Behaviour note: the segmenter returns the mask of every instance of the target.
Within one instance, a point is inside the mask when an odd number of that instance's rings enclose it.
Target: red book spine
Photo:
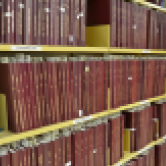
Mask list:
[[[132,13],[132,5],[129,3],[127,3],[127,36],[126,34],[127,38],[127,47],[130,48],[132,47],[132,35],[133,37],[132,30],[132,23],[131,19]]]
[[[24,27],[23,42],[25,44],[32,44],[32,25],[33,27],[32,22],[32,0],[26,1],[24,0],[24,25],[23,29]]]
[[[39,147],[35,147],[31,149],[31,166],[37,166],[38,162],[37,161],[37,148]]]
[[[49,84],[48,81],[49,75],[52,73],[49,73],[49,69],[48,71],[50,64],[49,62],[45,62],[43,65],[45,66],[43,66],[44,68],[44,88],[45,102],[45,108],[47,113],[46,116],[46,124],[51,124],[51,115],[50,104],[49,103],[50,99],[48,89]]]
[[[42,144],[38,146],[37,151],[38,156],[37,160],[38,162],[38,166],[44,166],[44,145]]]
[[[111,8],[111,14],[110,12],[111,23],[111,30],[110,37],[111,41],[110,46],[112,47],[116,47],[117,45],[117,26],[116,22],[117,18],[117,13],[116,15],[117,11],[117,4],[116,0],[112,0],[110,3],[112,4],[110,4]]]
[[[36,95],[35,88],[37,85],[35,81],[36,77],[36,68],[35,64],[36,65],[35,63],[31,61],[29,65],[30,65],[29,72],[30,78],[29,76],[30,90],[30,98],[29,98],[31,105],[30,103],[31,111],[33,116],[32,119],[33,119],[31,125],[30,123],[31,128],[37,128],[38,126],[37,114],[36,101]]]
[[[75,0],[74,11],[75,11],[74,18],[74,30],[75,34],[74,39],[74,45],[79,45],[79,41],[80,35],[79,37],[80,31],[80,27],[79,22],[80,24],[79,19],[79,13],[80,15],[79,10],[79,0]]]
[[[69,0],[69,10],[68,8],[69,12],[69,34],[68,41],[68,45],[73,45],[74,44],[75,34],[74,27],[75,29],[74,25],[75,15],[75,9],[74,11],[75,5],[75,0],[71,0],[70,2]]]
[[[121,17],[122,21],[121,34],[122,35],[121,38],[121,43],[122,45],[121,46],[125,48],[126,46],[127,48],[127,3],[123,1],[122,0],[121,13],[122,19]]]
[[[60,0],[56,0],[55,3],[55,18],[54,16],[55,20],[55,37],[54,35],[55,39],[55,45],[59,45],[60,43],[60,36],[61,30],[60,32],[61,27],[60,24],[61,26],[60,21],[61,21],[60,18]]]
[[[11,15],[12,17],[11,8],[11,3],[10,2],[12,1],[8,0],[4,2],[4,15],[5,29],[4,28],[5,32],[5,43],[6,43],[10,44],[11,42]]]
[[[11,165],[10,162],[11,162],[10,158],[10,154],[7,154],[7,155],[0,157],[0,165],[3,166],[10,166]],[[12,162],[12,164],[13,164],[13,163]]]
[[[38,6],[37,0],[33,0],[33,11],[32,9],[33,15],[33,19],[32,17],[33,21],[33,24],[32,29],[33,35],[32,33],[33,40],[32,40],[34,45],[37,45],[38,43],[37,38],[38,40],[37,32],[38,26],[37,22],[38,18],[38,14],[37,9],[38,11],[38,7],[37,4]]]
[[[44,25],[45,27],[45,44],[48,45],[50,44],[50,11],[51,13],[50,8],[50,1],[46,0],[44,0],[43,5],[44,11],[43,15],[44,13],[46,24]]]
[[[117,17],[117,21],[116,19],[117,23],[117,47],[121,47],[121,8],[122,2],[119,0],[117,0],[116,4],[117,2],[117,12],[116,10]]]
[[[43,4],[41,0],[37,0],[37,8],[38,6],[37,11],[37,23],[36,21],[37,27],[37,33],[36,31],[37,35],[37,44],[40,45],[42,44],[42,41],[43,37],[42,39],[43,34],[42,34],[44,26],[43,28],[43,21],[42,23],[43,19]]]
[[[50,24],[49,28],[50,34],[49,38],[50,38],[49,44],[51,45],[55,45],[55,0],[51,0],[50,3]]]
[[[138,25],[138,21],[137,23],[138,19],[137,21],[138,15],[138,5],[137,4],[133,4],[133,13],[134,11],[133,18],[133,28],[132,26],[133,30],[133,36],[134,34],[133,39],[133,48],[137,48],[138,37],[137,33],[138,35],[138,27],[139,29]]]
[[[48,72],[47,70],[48,74],[48,89],[47,89],[49,96],[49,100],[50,98],[49,103],[49,107],[50,111],[49,111],[51,115],[51,117],[49,117],[50,121],[51,124],[52,122],[52,125],[55,121],[55,103],[53,87],[54,86],[53,83],[53,76],[54,78],[53,71],[53,63],[55,63],[51,60],[47,63],[49,63],[48,66]]]
[[[109,100],[110,104],[110,108],[113,108],[113,98],[112,100],[113,96],[113,73],[114,75],[113,71],[114,73],[113,67],[113,63],[114,63],[112,59],[110,59],[108,63],[109,63],[109,67],[108,65],[109,71],[109,81],[110,95],[110,99],[109,97],[110,101]]]
[[[87,4],[86,0],[80,0],[80,26],[79,24],[80,28],[80,41],[79,45],[81,46],[85,46],[85,31],[86,17],[86,2]]]

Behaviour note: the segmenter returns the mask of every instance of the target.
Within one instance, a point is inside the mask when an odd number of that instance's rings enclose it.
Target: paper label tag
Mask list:
[[[83,116],[83,110],[79,110],[79,117]]]
[[[71,166],[71,161],[67,162],[69,163],[65,163],[65,166]]]
[[[47,13],[51,10],[49,8],[45,8],[45,12]]]
[[[81,118],[74,120],[73,119],[73,124],[83,123],[84,122],[89,120],[93,118],[93,116],[89,116]]]
[[[11,47],[12,51],[42,51],[42,47],[35,46],[37,47],[33,46],[13,46]]]
[[[74,41],[74,39],[73,35],[69,35],[69,41],[72,42]]]
[[[163,138],[165,141],[166,137],[166,136],[164,136]]]
[[[145,100],[141,102],[139,103],[141,104],[148,104],[149,102],[149,100]]]
[[[149,149],[149,147],[146,147],[144,148],[137,152],[140,154],[141,154]]]
[[[11,17],[12,15],[12,13],[10,12],[6,12],[5,15],[7,17]]]
[[[137,28],[135,23],[132,28],[135,29]]]
[[[65,8],[63,7],[60,8],[60,9],[63,14],[65,12]]]
[[[97,153],[97,149],[95,149],[94,148],[93,153]]]
[[[119,163],[115,165],[117,166],[122,166],[123,163],[119,162]]]
[[[142,53],[151,53],[151,51],[149,50],[144,49],[146,50],[142,50]]]
[[[132,77],[128,77],[128,80],[132,80]]]
[[[24,4],[19,4],[20,9],[21,8],[24,8]]]

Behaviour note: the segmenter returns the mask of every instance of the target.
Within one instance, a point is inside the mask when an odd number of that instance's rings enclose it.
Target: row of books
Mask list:
[[[6,95],[7,106],[8,110],[8,122],[9,130],[13,132],[25,132],[25,131],[40,127],[86,116],[99,112],[137,102],[141,100],[145,100],[153,97],[163,95],[165,91],[165,82],[166,60],[161,58],[143,58],[125,57],[114,58],[110,56],[102,58],[88,57],[84,58],[74,57],[69,58],[65,57],[60,58],[56,57],[47,57],[45,62],[42,58],[31,58],[30,56],[18,55],[17,58],[1,58],[0,69],[0,74],[1,78],[0,85],[0,93]]]
[[[124,133],[119,131],[124,127],[124,125],[120,126],[120,122],[124,118],[120,113],[117,114],[111,119],[106,123],[100,124],[94,127],[86,127],[81,129],[81,131],[77,131],[68,136],[52,139],[46,142],[44,139],[40,139],[40,143],[36,146],[23,148],[21,150],[19,146],[12,147],[5,147],[9,149],[3,149],[6,153],[1,154],[1,147],[0,150],[1,155],[0,160],[0,166],[14,166],[18,165],[31,166],[60,166],[64,165],[77,166],[83,166],[85,165],[94,166],[98,165],[103,166],[113,165],[111,164],[118,162],[120,158],[124,157],[124,151],[123,147],[124,147],[122,139],[124,137]],[[108,141],[110,145],[110,155],[108,156],[107,149],[108,151]],[[108,157],[109,159],[110,163],[108,163]],[[108,137],[108,133],[110,134]],[[107,131],[110,130],[110,132]]]
[[[128,2],[123,1],[125,0],[108,0],[104,3],[99,0],[97,1],[88,1],[87,10],[87,26],[93,26],[106,25],[104,24],[110,25],[110,36],[109,38],[111,47],[119,47],[139,49],[166,49],[165,38],[166,34],[164,29],[166,25],[166,17],[165,13],[159,12],[144,6],[140,6],[139,4]]]
[[[130,142],[129,143],[129,147],[124,150],[131,152],[138,151],[154,140],[156,140],[166,135],[166,126],[165,122],[166,116],[165,109],[166,111],[166,103],[162,103],[164,104],[156,104],[146,108],[140,109],[142,110],[137,110],[130,112],[124,112],[124,119],[125,117],[124,127],[126,131],[126,132],[130,133],[128,137],[126,137],[126,139],[129,138]]]
[[[86,0],[78,0],[72,1],[68,0],[64,1],[60,0],[20,0],[16,1],[10,0],[1,0],[0,11],[0,20],[1,24],[0,29],[0,43],[14,44],[39,45],[66,45],[85,46],[85,18]]]

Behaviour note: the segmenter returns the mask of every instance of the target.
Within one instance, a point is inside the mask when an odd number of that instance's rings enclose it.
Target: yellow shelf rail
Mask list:
[[[154,4],[150,2],[144,2],[141,0],[131,0],[131,1],[139,4],[150,8],[153,9],[155,9],[161,12],[166,13],[166,8],[164,8],[155,4]]]
[[[116,48],[110,47],[79,47],[61,46],[37,45],[0,45],[0,52],[37,52],[47,52],[64,53],[105,53],[110,54],[108,53],[121,54],[166,54],[166,50],[162,50],[160,49],[156,50],[144,49],[134,49],[122,48],[114,47]]]
[[[159,144],[160,144],[166,140],[166,136],[162,138],[157,139],[159,140],[153,141],[146,146],[142,149],[140,150],[129,154],[118,162],[119,163],[117,163],[112,166],[121,166],[126,163],[136,158],[140,155],[144,153],[149,149],[150,149]]]
[[[63,122],[46,126],[32,130],[26,132],[15,134],[17,133],[12,133],[8,131],[6,131],[2,133],[0,133],[0,146],[11,143],[19,141],[25,139],[29,138],[33,138],[33,137],[51,132],[61,129],[64,129],[69,128],[76,125],[85,123],[89,121],[92,121],[96,119],[102,118],[113,115],[120,112],[134,108],[145,105],[148,103],[155,102],[159,101],[166,98],[166,94],[164,94],[164,95],[152,98],[151,98],[148,100],[136,102],[137,103],[126,105],[127,106],[122,106],[118,108],[111,110],[105,110],[102,112],[91,115],[84,117],[76,119]]]

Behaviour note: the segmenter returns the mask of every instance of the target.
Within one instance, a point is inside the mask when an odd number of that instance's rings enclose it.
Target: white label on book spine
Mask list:
[[[36,46],[37,47],[33,46],[13,46],[11,47],[12,51],[41,51],[42,49],[42,47]]]
[[[141,104],[145,104],[149,103],[149,100],[145,100],[141,102],[139,103]]]
[[[142,52],[143,53],[151,53],[151,51],[149,50],[144,49]]]
[[[81,118],[74,120],[73,119],[73,124],[83,123],[84,122],[89,120],[93,118],[93,116],[89,116]]]

